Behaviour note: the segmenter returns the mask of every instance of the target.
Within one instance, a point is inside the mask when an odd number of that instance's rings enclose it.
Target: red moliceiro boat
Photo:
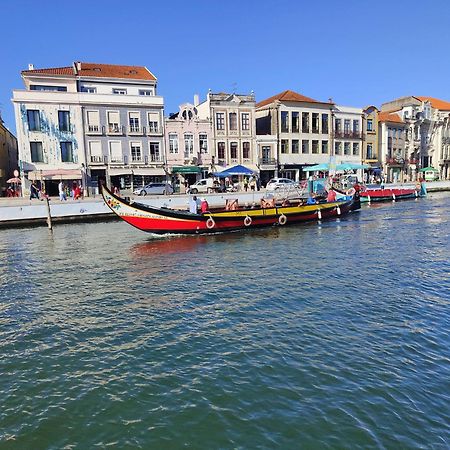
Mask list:
[[[426,195],[426,189],[423,184],[417,183],[416,187],[406,188],[366,188],[360,190],[360,198],[361,202],[377,202],[384,201],[408,199],[413,198],[422,197]]]
[[[102,187],[102,194],[105,202],[114,213],[126,222],[143,231],[159,234],[193,234],[212,233],[243,229],[272,226],[276,225],[280,226],[302,222],[318,220],[342,216],[352,211],[360,208],[359,197],[355,196],[348,196],[334,202],[309,205],[298,202],[285,206],[278,206],[274,203],[268,207],[240,208],[235,210],[213,209],[204,213],[197,214],[186,211],[155,207],[142,204],[116,196],[108,188]]]

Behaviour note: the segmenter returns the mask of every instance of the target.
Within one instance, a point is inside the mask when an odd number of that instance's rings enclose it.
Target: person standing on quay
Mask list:
[[[58,185],[59,197],[60,201],[66,201],[67,199],[65,192],[65,187],[62,181],[62,179]]]
[[[39,190],[37,186],[35,181],[33,181],[30,187],[30,200],[32,200],[34,198],[39,199]]]

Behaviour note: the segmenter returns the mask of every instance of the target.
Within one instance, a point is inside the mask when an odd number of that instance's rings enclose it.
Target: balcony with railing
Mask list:
[[[149,155],[149,159],[150,163],[163,163],[162,155],[159,153],[153,153]]]
[[[128,163],[128,155],[111,155],[110,160],[110,164],[122,164],[127,165]]]
[[[411,158],[408,160],[408,164],[412,165],[416,165],[419,164],[419,159],[415,158]]]
[[[276,166],[276,159],[271,157],[260,157],[258,160],[259,165],[262,166]]]
[[[118,124],[114,123],[110,123],[107,127],[107,134],[112,135],[123,135],[124,133],[124,127],[123,127]]]
[[[104,126],[98,125],[94,125],[88,124],[86,127],[86,134],[93,135],[103,135],[104,133]]]
[[[145,128],[143,128],[138,125],[132,125],[128,127],[128,134],[131,135],[140,135],[145,134]]]
[[[142,155],[132,155],[131,158],[131,164],[136,165],[143,165],[145,161]]]
[[[90,161],[92,165],[106,165],[108,161],[108,159],[107,155],[92,155],[91,153],[90,157]]]
[[[149,135],[157,135],[162,134],[162,129],[157,122],[150,122],[148,127],[147,132]]]

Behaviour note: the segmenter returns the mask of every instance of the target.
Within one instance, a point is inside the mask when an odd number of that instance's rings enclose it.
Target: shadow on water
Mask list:
[[[140,258],[148,256],[154,257],[155,254],[170,254],[184,252],[190,252],[211,244],[226,244],[235,245],[242,241],[251,238],[255,239],[268,238],[276,238],[280,237],[281,228],[275,227],[256,230],[243,230],[216,234],[204,235],[162,236],[156,236],[145,241],[136,244],[131,247],[130,252],[132,256]]]
[[[359,221],[360,217],[359,211],[340,218],[317,222],[313,221],[282,227],[277,226],[254,229],[248,229],[211,234],[193,235],[153,235],[145,240],[134,245],[130,249],[130,253],[132,257],[142,258],[148,255],[154,257],[155,254],[174,254],[194,251],[213,244],[238,245],[249,240],[259,241],[261,239],[277,239],[290,233],[301,234],[317,227],[327,226],[332,227],[337,227],[346,222],[350,222]]]

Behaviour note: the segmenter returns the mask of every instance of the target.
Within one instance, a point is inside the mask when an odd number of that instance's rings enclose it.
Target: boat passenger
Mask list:
[[[227,199],[226,202],[225,208],[227,211],[232,210],[237,210],[238,208],[238,199]]]
[[[206,199],[207,198],[201,198],[201,213],[207,213],[205,212],[209,211],[209,205]]]
[[[261,208],[265,209],[266,208],[271,208],[275,207],[275,200],[274,198],[268,199],[262,198],[261,201]]]
[[[306,204],[309,205],[317,204],[317,202],[315,198],[311,196],[309,196],[307,200]]]
[[[334,190],[330,189],[328,192],[327,197],[327,202],[335,202],[336,200],[336,192]]]

